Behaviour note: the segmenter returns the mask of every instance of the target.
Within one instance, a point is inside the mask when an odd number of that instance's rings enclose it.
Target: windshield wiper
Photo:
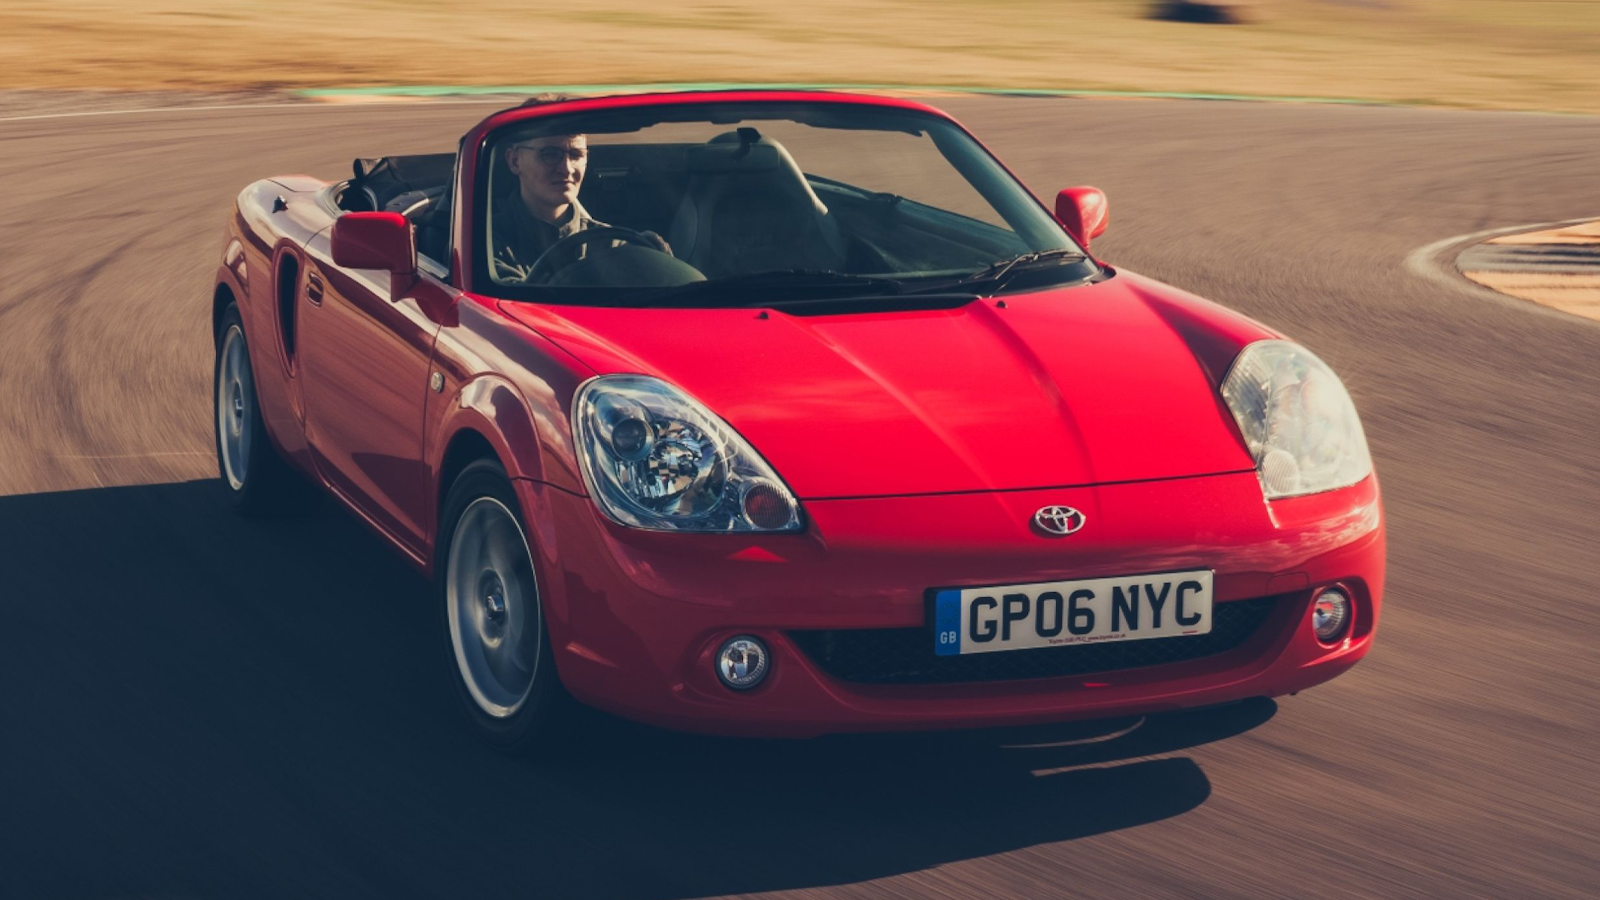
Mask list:
[[[1059,263],[1080,261],[1086,258],[1078,249],[1058,248],[1025,253],[1006,259],[997,261],[984,268],[959,279],[956,283],[961,284],[978,281],[998,280],[1014,269],[1027,268],[1036,263],[1047,262],[1053,265]]]
[[[975,291],[980,283],[993,286],[996,291],[1002,288],[1009,277],[1023,271],[1035,270],[1086,261],[1088,257],[1079,251],[1066,248],[1059,248],[1025,253],[995,262],[979,270],[959,277],[939,279],[921,283],[902,292],[908,294],[959,291]]]

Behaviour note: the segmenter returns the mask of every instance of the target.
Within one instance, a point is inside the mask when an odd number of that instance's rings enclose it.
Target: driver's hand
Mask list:
[[[645,230],[640,233],[652,241],[658,250],[670,256],[675,256],[668,242],[660,235],[653,231]]]
[[[508,262],[498,256],[492,257],[493,274],[496,279],[501,282],[519,283],[526,282],[530,273],[530,267],[523,266]]]

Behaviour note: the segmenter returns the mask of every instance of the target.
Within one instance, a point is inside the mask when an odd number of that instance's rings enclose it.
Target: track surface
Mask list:
[[[1375,653],[1351,674],[1299,697],[1149,724],[1124,738],[1069,747],[1005,750],[994,736],[760,745],[679,737],[598,721],[595,753],[545,767],[500,758],[456,726],[420,581],[354,522],[331,510],[305,521],[255,523],[233,519],[212,485],[207,300],[227,203],[252,178],[297,170],[334,178],[355,155],[447,149],[484,107],[320,108],[150,114],[0,124],[0,681],[0,897],[447,897],[678,898],[773,891],[832,897],[1585,897],[1600,891],[1600,652],[1600,326],[1419,279],[1402,265],[1408,250],[1456,233],[1600,214],[1600,120],[1512,114],[1194,103],[964,100],[946,103],[1040,191],[1094,182],[1113,198],[1112,230],[1097,247],[1110,260],[1230,304],[1289,331],[1341,371],[1362,409],[1388,499],[1391,557],[1388,604]]]

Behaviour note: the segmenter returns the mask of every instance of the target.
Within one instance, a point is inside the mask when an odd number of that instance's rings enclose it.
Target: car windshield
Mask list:
[[[478,282],[502,298],[591,305],[754,304],[785,296],[794,299],[975,290],[1031,272],[1029,282],[1081,280],[1098,271],[1034,197],[964,131],[940,118],[919,112],[848,103],[747,102],[639,107],[553,116],[505,127],[485,142],[480,169]]]

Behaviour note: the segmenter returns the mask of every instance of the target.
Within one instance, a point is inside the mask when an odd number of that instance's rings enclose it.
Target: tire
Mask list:
[[[495,747],[518,755],[544,755],[566,747],[572,732],[574,705],[559,681],[544,620],[538,580],[520,506],[503,468],[491,459],[470,463],[452,483],[442,507],[440,537],[435,547],[434,589],[449,672],[459,704],[476,734]]]
[[[281,457],[267,433],[260,410],[251,367],[249,349],[237,303],[230,304],[221,317],[215,337],[216,352],[213,389],[215,445],[220,481],[234,511],[247,516],[300,512],[316,503],[320,494]]]

